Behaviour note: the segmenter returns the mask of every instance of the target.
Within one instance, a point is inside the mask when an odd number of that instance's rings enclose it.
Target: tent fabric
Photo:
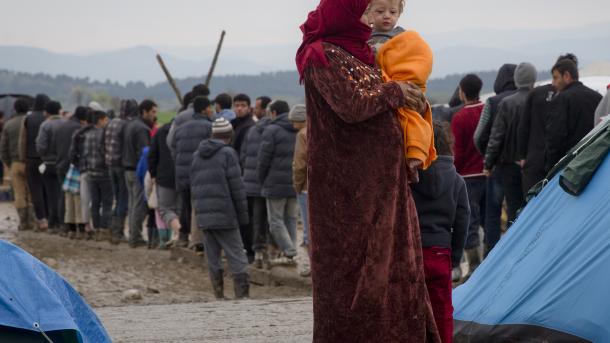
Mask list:
[[[79,334],[80,342],[86,343],[91,342],[102,343],[111,341],[102,324],[93,311],[71,285],[50,268],[20,248],[6,241],[0,241],[0,326],[10,327],[24,330],[48,332],[62,330],[76,330]]]
[[[610,297],[608,297],[610,256],[610,181],[610,158],[606,156],[587,188],[577,197],[564,192],[559,185],[559,175],[555,176],[536,198],[531,201],[507,233],[465,284],[457,288],[453,294],[456,321],[455,332],[456,342],[504,342],[508,341],[545,342],[610,342]],[[555,340],[547,339],[552,332],[563,334],[573,339]],[[535,337],[524,335],[524,331],[532,334],[532,327],[542,333]],[[476,331],[489,335],[485,337],[473,335]],[[530,337],[519,341],[518,337]]]

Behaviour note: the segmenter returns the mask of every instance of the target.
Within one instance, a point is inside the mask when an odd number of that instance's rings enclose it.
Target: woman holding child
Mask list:
[[[425,283],[417,214],[409,184],[417,179],[417,169],[424,161],[406,158],[402,131],[394,110],[405,107],[424,115],[428,109],[420,89],[405,82],[383,82],[372,52],[367,43],[372,31],[363,15],[369,5],[369,0],[322,0],[317,9],[310,13],[307,21],[301,28],[304,35],[303,43],[297,54],[297,65],[305,87],[308,113],[309,197],[312,272],[314,300],[314,342],[439,342]]]

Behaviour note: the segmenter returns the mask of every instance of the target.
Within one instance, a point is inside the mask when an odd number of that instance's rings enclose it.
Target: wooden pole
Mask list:
[[[217,47],[211,66],[206,78],[205,85],[209,88],[214,71],[217,63],[218,59],[224,40],[226,32],[223,30],[221,34],[220,40]]]
[[[156,56],[157,60],[163,71],[168,81],[168,82],[174,91],[176,95],[181,106],[183,106],[183,98],[180,91],[165,64],[162,58],[158,53]]]

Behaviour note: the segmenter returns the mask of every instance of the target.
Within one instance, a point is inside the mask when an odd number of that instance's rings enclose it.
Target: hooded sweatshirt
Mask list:
[[[503,99],[515,93],[517,89],[514,80],[514,75],[517,65],[513,64],[505,64],[500,69],[494,84],[494,89],[496,96],[489,98],[485,105],[478,125],[474,137],[475,146],[483,156],[485,155],[493,124],[498,111],[498,106]]]
[[[198,228],[205,230],[238,229],[242,225],[246,225],[249,220],[246,195],[241,177],[241,170],[236,152],[229,146],[221,141],[213,139],[206,139],[200,143],[191,165],[190,173],[191,191]]]
[[[465,183],[462,177],[457,174],[452,156],[439,156],[427,171],[420,171],[420,182],[412,186],[413,195],[416,205],[419,219],[423,248],[435,247],[448,248],[452,250],[452,258],[453,266],[459,266],[463,251],[468,230],[470,213],[469,202]]]

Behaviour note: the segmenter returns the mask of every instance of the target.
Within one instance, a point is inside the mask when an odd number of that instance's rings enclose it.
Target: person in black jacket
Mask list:
[[[296,224],[298,212],[296,194],[292,182],[292,167],[297,131],[288,119],[290,109],[286,101],[276,101],[270,107],[272,122],[265,128],[258,156],[257,175],[262,186],[261,195],[267,199],[267,209],[271,235],[285,257],[271,262],[284,264],[295,265],[294,258],[297,254],[296,245]]]
[[[545,169],[546,165],[545,146],[545,129],[546,117],[550,107],[550,103],[554,95],[555,91],[554,87],[549,84],[534,88],[528,97],[523,113],[519,122],[518,133],[519,156],[523,157],[522,166],[522,183],[524,196],[535,185],[546,177]]]
[[[434,127],[435,147],[439,157],[426,171],[420,171],[419,183],[411,185],[418,214],[420,226],[426,283],[436,322],[440,332],[452,332],[453,322],[453,311],[451,299],[452,285],[452,267],[459,279],[459,269],[468,231],[470,211],[465,180],[457,173],[454,164],[448,127],[435,120]]]
[[[48,96],[44,94],[38,94],[35,98],[32,112],[28,113],[25,118],[23,123],[22,134],[20,134],[19,150],[20,155],[26,164],[26,177],[29,191],[30,191],[39,230],[46,230],[48,227],[48,217],[47,200],[48,196],[45,191],[43,178],[38,168],[43,163],[36,147],[36,141],[41,125],[45,121],[44,110],[47,104],[50,100]]]
[[[174,146],[169,150],[175,152],[175,187],[181,199],[181,207],[178,209],[182,217],[187,218],[186,225],[182,225],[178,240],[175,244],[178,247],[187,247],[189,244],[189,235],[191,235],[191,246],[198,250],[203,243],[198,231],[191,228],[192,196],[190,185],[190,167],[193,158],[193,154],[196,152],[200,142],[211,137],[214,117],[210,100],[205,97],[196,97],[193,101],[193,114],[191,119],[189,119],[188,124],[181,125],[176,129],[173,142]]]
[[[515,83],[518,88],[516,93],[505,98],[499,103],[499,110],[494,122],[484,160],[485,174],[489,177],[493,171],[499,176],[503,192],[506,198],[508,221],[509,227],[516,218],[517,212],[524,202],[524,198],[522,190],[522,179],[520,162],[523,158],[519,153],[518,130],[519,122],[525,107],[530,92],[535,84],[537,76],[537,69],[531,63],[521,63],[515,71]],[[490,250],[494,247],[489,245]]]
[[[149,171],[152,181],[156,188],[158,203],[158,207],[160,215],[167,227],[177,236],[181,228],[180,219],[178,210],[180,207],[180,198],[175,189],[175,169],[173,168],[174,162],[167,144],[167,136],[171,127],[172,123],[168,123],[161,127],[153,138],[151,144],[148,157],[148,165]],[[167,237],[160,229],[160,246],[163,247],[163,245],[171,240],[171,237]]]
[[[254,126],[255,122],[253,119],[253,115],[251,111],[251,99],[245,94],[238,94],[233,99],[233,109],[237,117],[231,121],[235,133],[231,144],[238,154],[238,156],[241,152],[241,147],[246,136],[250,128]]]
[[[485,156],[493,124],[497,115],[500,102],[505,98],[516,92],[516,86],[514,80],[514,73],[517,66],[513,64],[505,64],[500,69],[494,84],[494,88],[496,96],[489,98],[485,104],[479,123],[475,131],[474,138],[475,147]],[[492,249],[500,238],[501,228],[502,203],[504,196],[501,184],[501,179],[499,173],[492,173],[487,179],[486,189],[485,212],[484,228],[485,234],[485,255]],[[470,264],[475,266],[480,263],[476,260],[480,256],[472,254]]]
[[[546,119],[545,131],[546,153],[546,172],[550,171],[563,156],[593,129],[595,111],[602,98],[601,94],[587,87],[579,81],[579,75],[577,65],[572,59],[561,59],[552,67],[553,85],[559,92],[552,101],[549,114]]]
[[[145,147],[150,145],[150,130],[156,119],[157,110],[157,106],[152,100],[145,100],[139,105],[140,116],[129,122],[124,130],[123,141],[123,149],[122,164],[125,169],[125,176],[129,197],[128,203],[129,233],[129,243],[130,247],[134,248],[146,245],[146,242],[142,238],[142,226],[148,212],[147,205],[145,201],[143,185],[137,180],[136,170],[138,162]]]
[[[208,263],[209,274],[213,287],[215,296],[218,300],[224,298],[223,282],[223,272],[221,252],[225,253],[234,281],[235,298],[240,299],[249,297],[248,263],[240,233],[238,228],[248,223],[247,202],[238,159],[236,152],[228,145],[233,135],[233,129],[229,122],[223,118],[219,118],[214,122],[212,138],[202,141],[193,157],[190,173],[190,178],[193,201],[198,229],[203,230],[205,250]]]

